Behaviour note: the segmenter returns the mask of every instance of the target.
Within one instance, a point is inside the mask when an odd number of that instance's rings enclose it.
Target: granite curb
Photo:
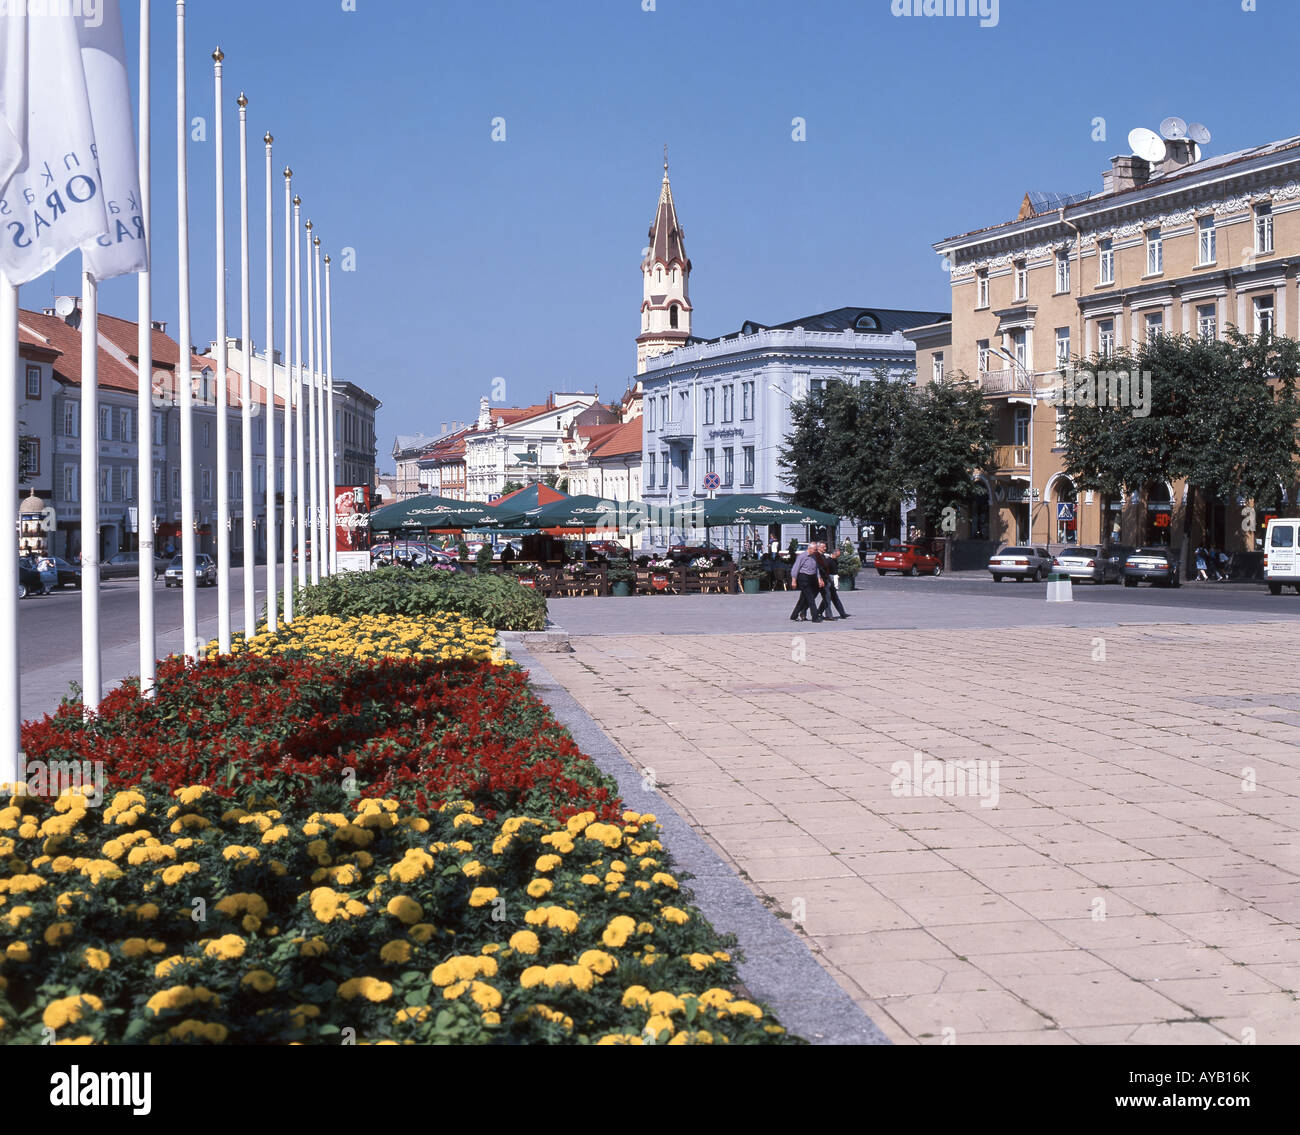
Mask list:
[[[890,1044],[889,1040],[817,961],[802,940],[763,905],[736,874],[658,792],[644,789],[641,775],[592,718],[529,650],[519,632],[502,632],[501,644],[529,673],[534,690],[602,771],[614,778],[627,806],[656,814],[666,843],[678,867],[692,876],[689,885],[693,900],[719,932],[734,934],[746,959],[739,969],[741,979],[755,997],[766,1003],[790,1032],[815,1044]]]

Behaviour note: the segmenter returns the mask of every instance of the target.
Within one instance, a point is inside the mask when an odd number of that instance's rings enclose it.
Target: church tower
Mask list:
[[[684,345],[691,336],[691,307],[688,288],[691,265],[684,248],[684,233],[679,225],[668,176],[667,146],[665,146],[663,182],[655,217],[650,228],[648,253],[641,265],[643,276],[643,296],[640,333],[637,338],[637,374],[644,373],[649,359]]]

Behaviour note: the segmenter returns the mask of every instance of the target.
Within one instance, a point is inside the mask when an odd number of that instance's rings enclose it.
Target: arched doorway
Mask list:
[[[1055,478],[1049,488],[1049,499],[1052,512],[1053,536],[1054,541],[1059,544],[1076,544],[1078,540],[1078,494],[1076,486],[1068,476],[1061,474]]]
[[[975,482],[973,495],[970,504],[970,525],[969,538],[973,540],[990,540],[990,490],[986,480],[980,479]]]

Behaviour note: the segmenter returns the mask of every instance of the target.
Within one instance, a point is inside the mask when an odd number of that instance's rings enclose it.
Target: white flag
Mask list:
[[[110,126],[111,107],[92,114],[85,59],[105,54],[97,45],[82,53],[82,35],[103,34],[103,8],[76,3],[33,6],[21,0],[0,4],[0,188],[0,267],[11,283],[23,284],[50,270],[70,251],[113,234],[94,129],[99,124],[115,150],[120,129],[130,134],[130,107],[126,105],[126,126]],[[119,12],[115,2],[110,16],[117,29],[118,59],[122,56]],[[114,172],[119,158],[104,156],[108,170]],[[97,83],[107,69],[96,66]]]
[[[100,0],[95,24],[79,20],[78,30],[93,126],[101,192],[107,216],[107,231],[98,240],[83,247],[85,268],[98,280],[148,269],[148,254],[141,207],[134,123],[128,79],[119,0]]]

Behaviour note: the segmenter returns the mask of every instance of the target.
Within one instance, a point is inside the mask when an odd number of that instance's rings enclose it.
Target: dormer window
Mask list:
[[[870,313],[865,313],[857,317],[854,326],[855,330],[865,332],[878,331],[880,326],[878,318]]]

